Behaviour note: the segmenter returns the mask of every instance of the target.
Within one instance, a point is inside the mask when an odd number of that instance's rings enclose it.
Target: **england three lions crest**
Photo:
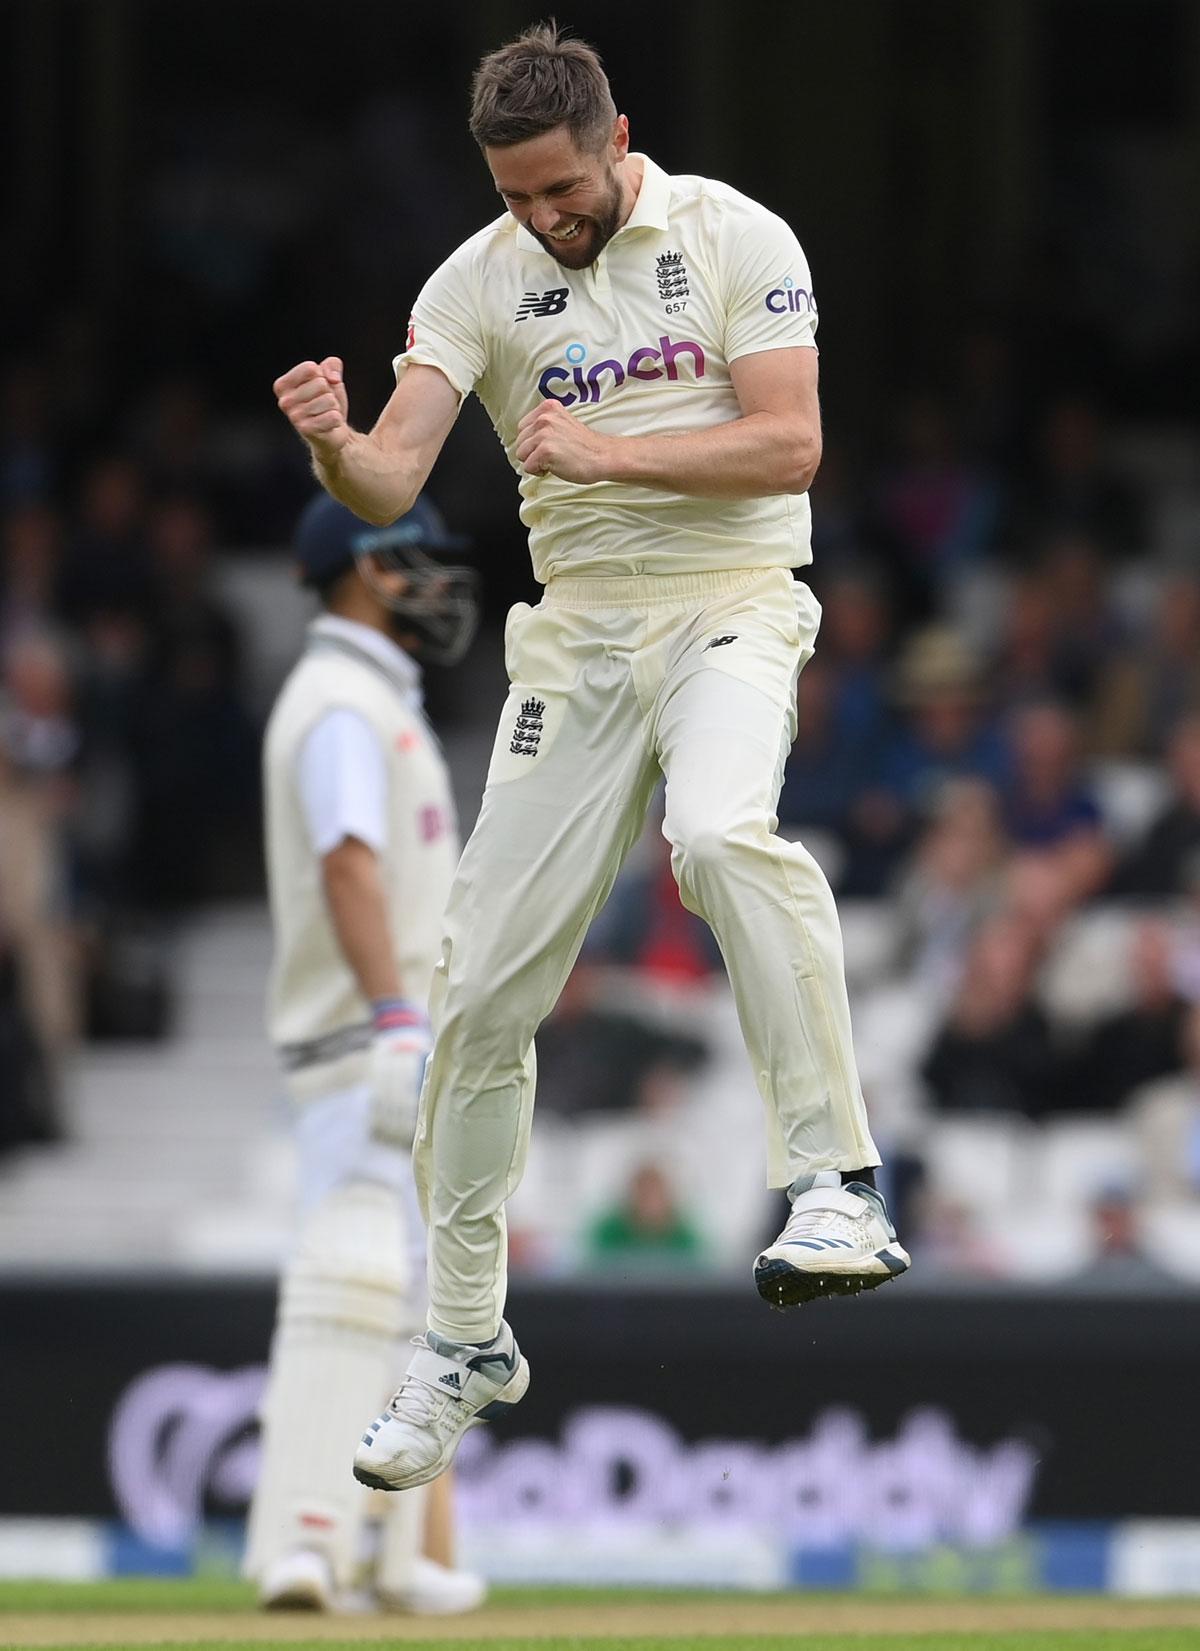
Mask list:
[[[690,293],[688,272],[681,253],[670,251],[656,257],[656,278],[660,297],[664,304],[681,306]]]
[[[532,697],[523,701],[515,725],[509,749],[513,755],[533,756],[537,753],[544,725],[545,702]]]

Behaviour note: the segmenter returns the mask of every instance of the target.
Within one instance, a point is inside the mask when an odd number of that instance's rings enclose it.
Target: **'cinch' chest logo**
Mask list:
[[[586,368],[587,350],[580,342],[570,345],[565,352],[568,364],[556,364],[543,370],[538,381],[539,392],[545,399],[554,399],[564,406],[598,402],[605,392],[621,388],[627,381],[678,380],[680,376],[678,361],[681,356],[690,356],[695,379],[705,376],[705,356],[700,344],[691,340],[674,341],[665,334],[658,339],[658,348],[643,346],[632,351],[626,362],[607,357]],[[574,384],[574,392],[563,393],[553,386]]]

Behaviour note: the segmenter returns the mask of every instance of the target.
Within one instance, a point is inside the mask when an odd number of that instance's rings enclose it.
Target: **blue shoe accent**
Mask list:
[[[486,1421],[494,1420],[506,1414],[516,1406],[512,1403],[497,1398],[478,1410],[477,1416]]]
[[[882,1261],[892,1275],[897,1276],[907,1270],[908,1264],[904,1262],[884,1249],[876,1252],[876,1259]]]

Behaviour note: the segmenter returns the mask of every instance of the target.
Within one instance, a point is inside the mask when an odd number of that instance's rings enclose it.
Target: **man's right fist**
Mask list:
[[[298,433],[314,450],[318,457],[337,455],[353,435],[348,420],[348,402],[343,380],[343,361],[336,357],[327,357],[320,364],[309,361],[299,364],[276,380],[273,387],[279,406]]]

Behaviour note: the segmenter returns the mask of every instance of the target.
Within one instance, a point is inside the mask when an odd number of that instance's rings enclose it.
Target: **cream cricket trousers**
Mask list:
[[[506,626],[506,662],[512,687],[502,714],[480,813],[452,886],[430,1004],[436,1040],[426,1075],[413,1162],[430,1242],[430,1328],[455,1340],[478,1342],[498,1333],[507,1286],[505,1203],[520,1181],[527,1153],[535,1087],[534,1033],[559,996],[586,934],[640,830],[660,774],[666,778],[665,834],[684,905],[710,923],[725,959],[742,1030],[766,1111],[771,1185],[785,1186],[801,1173],[877,1165],[855,1066],[838,919],[827,880],[805,848],[776,837],[775,805],[795,728],[795,678],[812,651],[821,611],[813,595],[784,569],[758,569],[669,576],[554,579],[539,606],[515,605]]]

